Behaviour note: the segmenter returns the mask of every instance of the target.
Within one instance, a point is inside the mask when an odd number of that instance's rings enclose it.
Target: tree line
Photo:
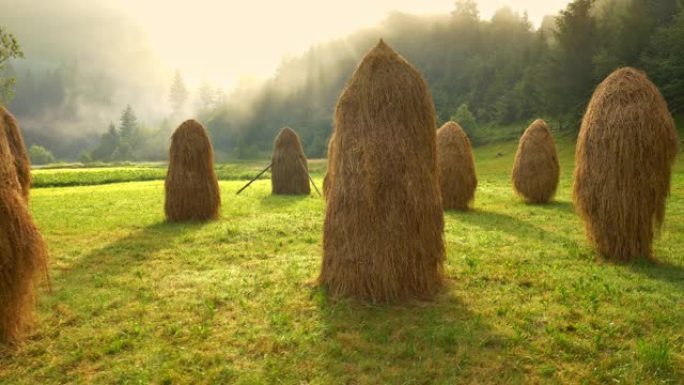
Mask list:
[[[458,0],[450,14],[429,17],[400,13],[391,14],[378,27],[359,31],[343,39],[315,45],[302,55],[284,60],[273,77],[257,88],[239,88],[227,95],[206,83],[196,91],[194,114],[210,131],[217,155],[222,159],[264,156],[270,152],[273,139],[281,127],[290,126],[299,133],[309,157],[325,156],[337,98],[361,57],[382,38],[417,67],[429,83],[440,123],[454,119],[464,127],[475,144],[501,138],[507,127],[518,127],[537,117],[544,117],[557,130],[576,132],[583,111],[595,86],[609,73],[620,66],[632,66],[643,69],[660,88],[675,116],[684,116],[684,4],[681,0],[573,0],[560,14],[546,17],[536,29],[525,14],[503,7],[488,20],[482,20],[475,0]],[[81,160],[165,160],[169,136],[174,126],[190,115],[187,103],[191,90],[187,89],[179,73],[168,90],[173,113],[161,121],[146,126],[137,122],[134,109],[145,111],[145,106],[129,105],[99,137],[91,136],[79,141],[50,134],[47,126],[36,142],[48,148],[59,147],[61,156],[66,153],[80,154]],[[56,119],[80,118],[84,113],[79,102],[85,99],[107,105],[113,91],[106,78],[85,74],[74,64],[39,74],[28,72],[17,74],[16,98],[9,104],[13,112],[20,114],[48,114]],[[11,68],[5,68],[6,59],[22,55],[17,42],[0,29],[5,43],[0,51],[1,95],[6,104],[12,95]],[[510,131],[512,139],[518,131]]]
[[[247,108],[230,101],[202,114],[218,148],[241,158],[270,150],[272,138],[280,127],[290,125],[300,133],[308,155],[314,157],[325,155],[336,100],[362,55],[382,37],[420,70],[430,85],[440,124],[453,118],[462,124],[475,143],[486,142],[492,127],[511,125],[540,117],[548,118],[556,129],[572,132],[578,130],[580,118],[594,88],[606,75],[621,66],[633,66],[643,69],[661,89],[674,113],[684,113],[684,15],[682,2],[677,0],[574,0],[559,15],[546,17],[539,28],[534,28],[525,13],[517,13],[506,7],[498,10],[490,20],[481,20],[475,0],[458,0],[452,14],[439,17],[426,17],[397,13],[388,17],[380,27],[356,33],[347,39],[314,46],[301,57],[284,62],[276,74],[260,91]]]

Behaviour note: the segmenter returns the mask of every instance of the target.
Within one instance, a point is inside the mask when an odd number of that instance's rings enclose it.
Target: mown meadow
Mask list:
[[[43,283],[37,310],[37,325],[25,344],[12,352],[0,352],[0,384],[88,383],[223,384],[660,384],[684,384],[684,156],[677,160],[665,224],[655,248],[656,262],[619,264],[603,261],[586,243],[580,219],[574,214],[570,196],[574,149],[568,141],[560,141],[561,182],[555,203],[541,206],[526,205],[513,194],[509,177],[516,143],[504,143],[475,149],[479,183],[473,212],[445,212],[448,286],[435,301],[401,306],[370,306],[347,301],[331,302],[315,284],[321,257],[321,236],[325,202],[314,193],[308,197],[271,197],[269,180],[259,180],[237,197],[234,193],[269,161],[230,164],[217,166],[223,202],[221,221],[204,224],[166,224],[163,211],[163,166],[36,170],[31,209],[50,247],[50,283]],[[312,172],[320,189],[325,165],[322,161],[312,161]]]

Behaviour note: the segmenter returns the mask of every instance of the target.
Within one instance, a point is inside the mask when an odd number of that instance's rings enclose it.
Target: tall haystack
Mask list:
[[[445,251],[443,241],[443,214],[436,167],[435,112],[426,82],[415,68],[381,40],[365,57],[352,76],[337,103],[333,139],[334,146],[328,165],[327,205],[324,227],[322,268],[319,281],[332,297],[350,297],[364,301],[382,303],[431,298],[443,285],[442,270]]]
[[[467,210],[474,197],[477,184],[477,180],[471,144],[464,130],[456,123],[450,121],[443,125],[437,132],[438,175],[444,209]]]
[[[25,200],[28,201],[29,197],[31,181],[30,164],[30,160],[23,139],[18,122],[12,114],[5,108],[0,105],[0,123],[6,136],[13,159],[14,164],[19,183],[18,188]]]
[[[555,143],[547,125],[543,120],[537,119],[527,128],[520,139],[513,166],[512,178],[515,191],[519,194],[529,203],[540,204],[547,203],[552,199],[556,192],[559,180],[559,163]]]
[[[281,130],[274,142],[271,173],[272,194],[295,195],[306,195],[310,194],[310,189],[307,160],[299,137],[293,129],[286,127]]]
[[[603,256],[620,260],[631,260],[641,257],[652,258],[652,243],[655,231],[660,228],[664,219],[665,202],[669,192],[672,166],[678,150],[678,140],[674,122],[664,99],[656,87],[642,71],[627,67],[617,70],[608,76],[595,90],[584,116],[577,141],[573,193],[576,209],[584,221],[587,236]]]
[[[47,260],[47,253],[45,244],[38,230],[34,224],[25,199],[21,194],[18,176],[9,142],[4,130],[0,130],[0,343],[13,344],[20,341],[32,318],[35,285],[40,273],[45,272]]]
[[[198,122],[192,119],[184,122],[176,130],[172,136],[169,154],[169,163],[165,185],[166,194],[165,209],[167,220],[172,222],[193,221],[202,221],[218,219],[220,207],[220,194],[218,182],[214,169],[214,164],[212,144],[204,127]]]

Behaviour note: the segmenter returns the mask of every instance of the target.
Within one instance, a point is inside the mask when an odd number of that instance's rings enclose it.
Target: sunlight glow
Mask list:
[[[202,0],[184,1],[145,0],[111,0],[111,7],[120,9],[135,19],[148,38],[153,49],[169,67],[180,70],[192,85],[208,80],[231,88],[241,79],[266,78],[272,75],[283,57],[300,54],[313,44],[342,37],[358,29],[375,25],[389,13],[395,11],[423,14],[446,14],[454,9],[454,0],[353,0],[343,1],[299,0],[281,1],[273,0],[231,1]],[[538,26],[544,15],[556,13],[565,6],[568,0],[531,0],[513,1],[479,0],[479,6],[482,19],[488,19],[496,9],[506,5],[519,12],[527,11],[532,22]]]

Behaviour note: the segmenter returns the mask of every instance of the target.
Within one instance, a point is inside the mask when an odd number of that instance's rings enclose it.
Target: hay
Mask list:
[[[447,122],[437,132],[436,138],[438,159],[438,171],[441,193],[444,209],[467,210],[474,197],[477,184],[477,180],[471,144],[466,134],[456,122]]]
[[[538,118],[527,128],[520,139],[515,158],[512,176],[514,190],[525,199],[527,203],[540,204],[547,203],[552,199],[556,192],[559,180],[559,163],[555,144],[552,136],[545,122]]]
[[[30,160],[23,139],[18,122],[12,114],[4,107],[0,106],[0,125],[4,127],[4,132],[6,136],[13,159],[14,164],[19,183],[18,187],[21,194],[27,202],[29,197],[31,181],[30,164]]]
[[[584,116],[577,141],[573,193],[576,209],[584,221],[587,236],[603,256],[625,261],[642,257],[651,258],[654,233],[663,223],[666,199],[669,194],[672,166],[678,150],[678,140],[674,122],[664,99],[654,84],[640,71],[628,67],[617,70],[608,76],[595,90]]]
[[[290,127],[284,127],[275,139],[273,150],[271,176],[272,194],[293,195],[310,195],[310,189],[307,160],[299,136]]]
[[[218,219],[221,201],[218,182],[214,169],[212,144],[204,127],[198,122],[192,119],[184,122],[176,130],[172,136],[169,154],[169,164],[165,184],[166,197],[165,208],[167,220],[172,222],[193,221],[202,221]]]
[[[331,171],[333,170],[329,167],[327,167],[327,170],[323,180],[323,194],[326,200],[328,196],[328,192],[330,189],[330,185],[332,182],[332,176]],[[334,153],[334,134],[330,139],[328,144],[327,157],[327,164],[329,165]]]
[[[443,241],[443,214],[436,169],[435,112],[427,85],[418,71],[381,40],[365,57],[352,76],[337,103],[333,139],[334,146],[328,165],[327,203],[324,227],[322,269],[318,280],[333,298],[348,297],[375,303],[383,303],[430,298],[443,286],[442,270],[445,251]]]
[[[34,291],[38,274],[46,270],[47,253],[45,244],[38,230],[34,224],[25,199],[21,194],[19,181],[8,139],[4,131],[0,129],[0,343],[13,344],[20,342],[32,319],[32,312],[35,295]]]

